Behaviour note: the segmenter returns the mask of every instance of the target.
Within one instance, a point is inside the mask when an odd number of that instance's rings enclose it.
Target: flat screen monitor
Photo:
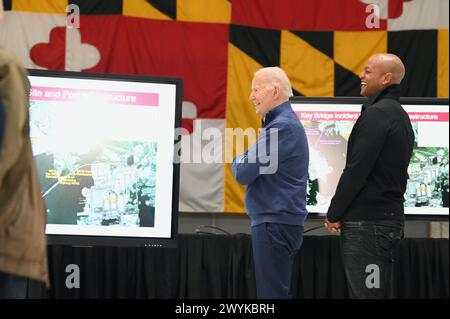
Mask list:
[[[449,104],[448,99],[422,98],[401,98],[401,104],[410,117],[415,136],[415,144],[412,157],[408,169],[409,178],[404,196],[405,216],[411,219],[425,219],[434,220],[449,219]],[[309,175],[307,196],[308,212],[315,214],[325,214],[336,189],[340,177],[345,166],[347,146],[347,142],[353,127],[360,114],[362,104],[368,100],[364,98],[322,98],[292,97],[291,102],[294,110],[305,128],[308,140],[310,153]]]
[[[181,124],[181,101],[182,83],[180,79],[72,72],[54,72],[42,70],[29,70],[30,92],[30,134],[47,215],[46,231],[50,244],[62,244],[86,246],[102,245],[121,246],[176,247],[179,189],[179,165],[173,161],[176,142],[175,130]]]

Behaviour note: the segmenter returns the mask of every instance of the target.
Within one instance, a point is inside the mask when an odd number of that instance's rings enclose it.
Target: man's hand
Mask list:
[[[340,232],[341,230],[341,223],[340,221],[333,223],[332,223],[329,221],[328,221],[327,217],[325,217],[324,226],[328,231],[333,232]]]

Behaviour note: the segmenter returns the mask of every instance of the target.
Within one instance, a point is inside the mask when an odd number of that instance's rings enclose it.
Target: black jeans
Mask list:
[[[0,299],[25,299],[27,291],[27,278],[7,273],[4,272],[0,272]]]
[[[393,275],[395,251],[396,246],[403,236],[403,231],[404,223],[400,221],[380,220],[382,221],[347,221],[342,223],[341,238],[341,246],[343,262],[349,291],[350,298],[359,299],[382,299],[393,298]]]

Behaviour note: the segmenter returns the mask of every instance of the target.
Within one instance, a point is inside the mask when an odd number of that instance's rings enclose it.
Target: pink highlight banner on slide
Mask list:
[[[296,111],[296,114],[300,120],[319,121],[356,121],[360,115],[360,112],[355,112],[347,111],[349,112],[335,111]]]
[[[295,111],[297,117],[302,121],[356,121],[360,115],[360,112],[350,112],[322,111]],[[449,113],[443,112],[408,112],[409,117],[412,122],[449,122]]]
[[[449,120],[449,113],[439,112],[408,112],[409,117],[412,122],[448,122]]]
[[[75,102],[80,101],[84,101],[96,103],[105,103],[125,105],[155,106],[159,105],[159,93],[147,93],[135,92],[115,91],[93,90],[80,89],[64,88],[51,87],[33,86],[30,91],[30,100],[39,101]]]

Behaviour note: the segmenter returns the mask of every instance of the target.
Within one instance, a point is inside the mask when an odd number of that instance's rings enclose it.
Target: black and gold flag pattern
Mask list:
[[[401,0],[397,0],[395,5],[389,6],[389,0],[385,1],[389,9],[376,28],[367,27],[366,1],[353,0],[151,0],[3,0],[7,16],[0,30],[0,45],[10,48],[23,58],[25,64],[49,68],[57,68],[47,56],[45,63],[35,60],[47,54],[31,50],[40,41],[50,41],[50,31],[57,36],[63,26],[68,4],[78,5],[81,15],[80,40],[100,50],[101,59],[96,65],[85,70],[96,72],[114,72],[163,76],[183,76],[184,98],[198,105],[197,116],[204,118],[223,119],[225,128],[258,128],[262,124],[248,100],[253,73],[264,66],[281,66],[290,77],[295,95],[332,97],[337,96],[359,96],[359,76],[368,58],[375,53],[391,52],[401,57],[407,70],[402,89],[402,96],[427,97],[449,97],[449,65],[448,0],[433,0],[424,11],[424,0],[411,0],[406,7]],[[221,202],[215,207],[223,207],[218,211],[243,212],[243,187],[237,185],[232,176],[229,164],[224,164]],[[17,28],[30,19],[29,13],[40,14],[48,22],[39,24],[33,29],[28,26]],[[235,155],[229,140],[225,138],[225,158]],[[65,48],[60,48],[59,61],[64,60]],[[43,27],[48,28],[48,35],[42,35]],[[47,27],[54,22],[56,28]]]

